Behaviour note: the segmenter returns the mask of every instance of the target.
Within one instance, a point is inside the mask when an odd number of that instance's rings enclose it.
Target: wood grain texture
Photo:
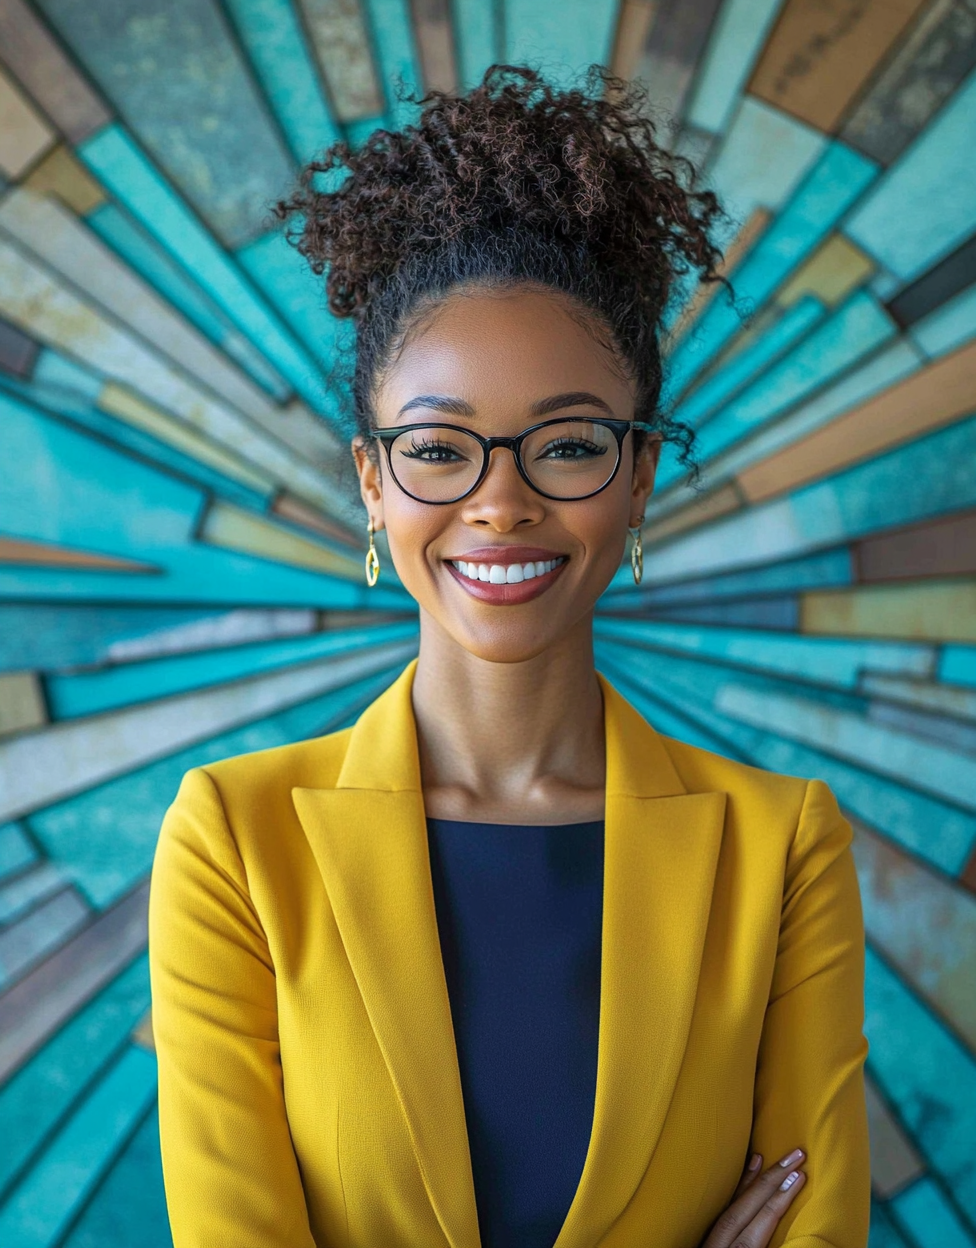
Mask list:
[[[976,575],[976,511],[967,511],[888,533],[884,533],[855,543],[852,548],[857,580],[863,583],[929,577]]]
[[[976,236],[974,236],[892,299],[887,306],[889,313],[902,328],[907,328],[915,324],[971,285],[976,283]]]
[[[420,57],[425,90],[456,91],[458,84],[458,77],[450,5],[449,0],[410,0],[416,41]]]
[[[802,596],[800,608],[800,630],[806,634],[890,638],[969,643],[976,642],[976,579],[955,580],[912,581],[899,584],[877,584],[848,589],[810,592]]]
[[[116,571],[137,574],[154,573],[159,570],[152,565],[117,557],[20,538],[0,535],[0,564],[6,563],[32,566]]]
[[[874,261],[841,234],[831,236],[787,282],[777,295],[777,303],[784,307],[789,307],[805,295],[813,295],[829,307],[834,307],[868,279],[875,269]]]
[[[80,216],[85,216],[107,201],[107,196],[104,190],[66,146],[60,144],[50,152],[31,173],[24,184],[38,194],[53,194]]]
[[[976,64],[976,0],[935,0],[912,27],[889,62],[870,86],[841,131],[843,140],[884,165],[892,163],[918,134]]]
[[[661,543],[690,528],[696,528],[742,507],[741,495],[734,484],[726,484],[713,492],[699,496],[692,496],[688,504],[659,522],[646,525],[643,531],[645,543],[651,545]]]
[[[621,0],[611,65],[612,73],[625,80],[631,79],[635,74],[654,19],[657,4],[656,0]]]
[[[841,120],[853,100],[927,0],[788,0],[767,44],[748,88],[753,95],[824,131],[831,133]]]
[[[47,712],[38,674],[34,672],[0,672],[0,736],[43,726],[47,721]]]
[[[377,79],[362,11],[356,0],[298,0],[320,66],[326,80],[334,112],[340,121],[346,122],[380,116],[384,107],[382,91]]]
[[[310,530],[357,551],[364,550],[364,540],[360,538],[315,508],[286,493],[282,493],[275,499],[272,509],[274,514],[289,522]]]
[[[720,0],[658,0],[633,76],[641,80],[647,91],[651,107],[662,115],[662,120],[672,117],[676,123],[680,118],[696,66],[706,47],[713,21],[720,5]]]
[[[74,143],[80,143],[111,120],[111,114],[99,96],[78,71],[73,61],[68,58],[46,28],[24,0],[4,0],[0,5],[0,59],[8,65],[29,93],[64,135]]]
[[[22,378],[29,377],[32,372],[41,347],[34,339],[6,320],[0,319],[0,369]]]
[[[20,178],[55,142],[54,132],[15,82],[0,70],[0,175],[12,180]]]
[[[764,500],[877,454],[893,446],[961,418],[976,410],[976,342],[942,359],[760,463],[744,470],[738,479],[744,495],[752,502]]]

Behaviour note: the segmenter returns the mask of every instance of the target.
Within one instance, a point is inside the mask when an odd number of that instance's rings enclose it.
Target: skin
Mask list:
[[[396,570],[420,610],[420,651],[413,692],[426,812],[432,817],[465,821],[548,825],[604,818],[606,767],[602,700],[594,666],[592,628],[595,604],[622,562],[629,528],[641,524],[654,482],[661,442],[649,439],[638,455],[628,434],[617,476],[598,496],[574,502],[548,500],[522,480],[509,449],[493,450],[488,472],[474,493],[454,504],[434,506],[412,500],[391,480],[383,450],[371,455],[360,438],[353,443],[363,500],[376,530],[385,529]],[[376,426],[386,427],[431,421],[469,427],[484,436],[513,436],[542,419],[564,414],[634,419],[635,391],[626,369],[601,333],[562,295],[529,287],[501,292],[478,290],[455,292],[413,326],[373,387]],[[729,1207],[703,1248],[763,1248],[785,1209],[803,1186],[803,1173],[785,1193],[777,1190],[786,1173],[777,1163],[764,1174],[747,1169]],[[450,566],[451,559],[509,564],[517,547],[539,551],[532,558],[566,558],[539,594],[520,602],[483,601]],[[538,404],[567,394],[573,404],[539,415]]]

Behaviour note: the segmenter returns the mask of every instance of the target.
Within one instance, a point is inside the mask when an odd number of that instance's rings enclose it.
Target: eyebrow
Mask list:
[[[544,416],[567,408],[579,406],[594,406],[604,411],[611,416],[615,415],[611,408],[604,400],[589,392],[569,392],[562,394],[551,396],[532,405],[531,412],[537,416]]]
[[[405,413],[419,408],[435,410],[450,415],[471,417],[475,415],[474,408],[462,399],[456,397],[439,395],[420,395],[414,397],[401,407],[398,413],[398,417]]]

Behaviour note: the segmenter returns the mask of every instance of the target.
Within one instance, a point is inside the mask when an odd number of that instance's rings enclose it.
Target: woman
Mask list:
[[[591,78],[591,93],[553,91],[529,70],[498,69],[466,97],[431,96],[414,128],[375,135],[356,154],[341,146],[306,171],[302,191],[278,210],[297,221],[297,246],[326,279],[331,311],[356,321],[354,453],[369,519],[368,579],[379,571],[372,532],[385,528],[397,573],[420,606],[420,657],[349,731],[190,771],[164,824],[153,874],[150,935],[164,1171],[176,1248],[427,1248],[592,1248],[760,1248],[768,1243],[863,1248],[867,1236],[868,1160],[862,1073],[862,924],[848,827],[825,785],[763,773],[659,736],[594,670],[591,618],[634,530],[634,577],[640,577],[639,534],[662,440],[690,441],[659,412],[661,322],[676,276],[694,268],[713,278],[715,199],[688,189],[621,84]]]

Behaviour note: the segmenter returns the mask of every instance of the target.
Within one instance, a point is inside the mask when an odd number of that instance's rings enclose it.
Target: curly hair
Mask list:
[[[481,84],[462,96],[435,91],[416,101],[421,110],[416,122],[395,133],[378,128],[357,151],[340,141],[304,168],[296,193],[276,205],[275,214],[288,225],[288,237],[318,276],[326,273],[327,306],[336,317],[351,318],[357,331],[351,389],[356,428],[368,438],[376,381],[417,318],[460,287],[543,287],[565,295],[616,354],[636,387],[636,419],[655,425],[664,439],[675,443],[681,462],[692,465],[693,431],[660,410],[662,321],[679,277],[696,271],[703,281],[717,281],[721,254],[712,236],[722,210],[712,192],[695,189],[694,167],[660,147],[641,92],[594,65],[581,88],[557,90],[532,68],[496,64],[487,70]]]

